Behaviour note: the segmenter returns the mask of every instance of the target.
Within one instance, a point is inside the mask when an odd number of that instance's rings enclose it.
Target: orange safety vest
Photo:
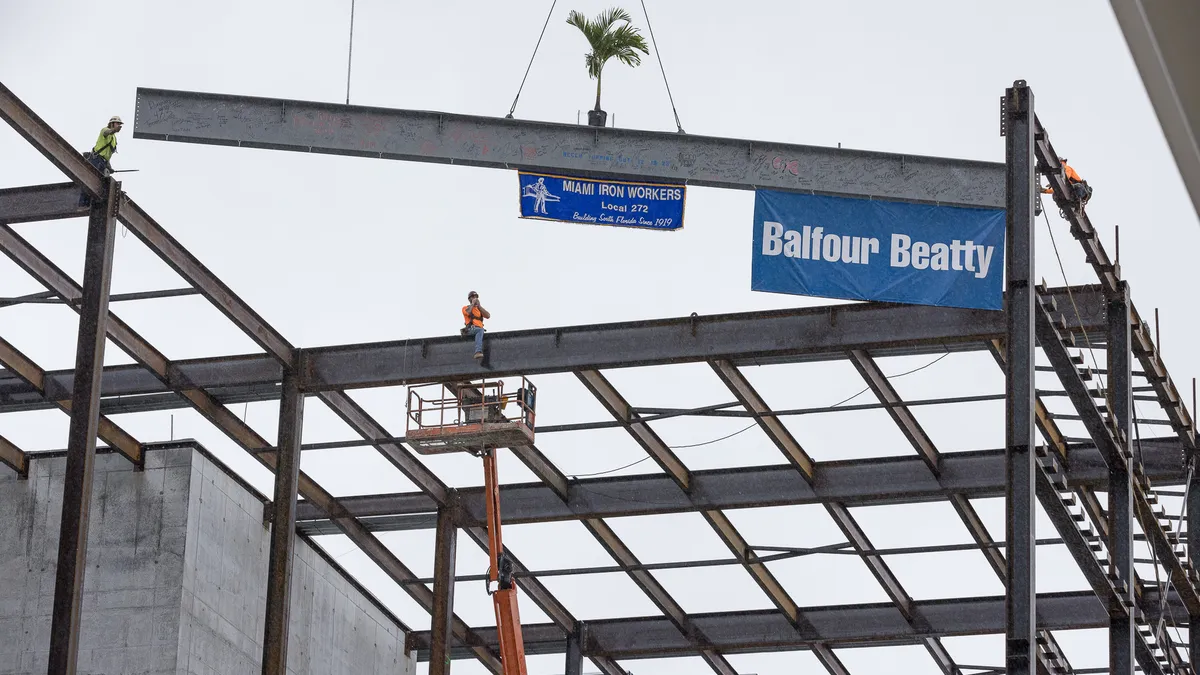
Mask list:
[[[462,312],[465,326],[472,326],[483,327],[483,317],[478,307],[468,305],[462,307]]]
[[[1079,175],[1070,165],[1063,163],[1063,168],[1066,176],[1068,180],[1074,183],[1079,183],[1084,182]]]

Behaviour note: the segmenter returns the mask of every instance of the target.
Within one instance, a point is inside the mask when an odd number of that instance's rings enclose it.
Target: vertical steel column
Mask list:
[[[297,496],[300,471],[304,397],[298,388],[298,380],[293,370],[289,369],[283,376],[278,433],[279,438],[275,469],[274,499],[269,558],[266,613],[262,659],[262,675],[286,675],[289,629],[290,603],[290,590],[294,550]]]
[[[457,533],[450,510],[442,506],[438,512],[436,527],[434,573],[434,604],[432,613],[430,662],[429,675],[449,675],[451,667],[451,628],[452,624]]]
[[[1029,675],[1034,672],[1036,643],[1035,590],[1035,472],[1034,375],[1035,353],[1034,323],[1035,291],[1032,280],[1034,276],[1034,97],[1024,80],[1018,80],[1006,92],[1004,109],[1006,132],[1007,242],[1006,259],[1007,287],[1006,291],[1007,353],[1006,388],[1006,540],[1007,544],[1006,633],[1006,675]]]
[[[1194,568],[1200,563],[1200,476],[1193,474],[1192,480],[1186,489],[1187,493],[1187,532],[1188,560]],[[1200,665],[1200,615],[1189,615],[1189,649],[1190,663]],[[1194,461],[1189,452],[1188,461]]]
[[[565,665],[564,675],[583,675],[583,660],[579,633],[575,632],[568,635],[567,639]]]
[[[80,615],[84,581],[95,450],[99,422],[100,382],[103,365],[115,232],[115,216],[120,196],[120,184],[110,177],[104,182],[105,198],[93,200],[89,218],[72,398],[55,591],[52,616],[48,673],[52,675],[75,675],[79,643]]]
[[[1119,297],[1109,297],[1107,304],[1108,328],[1108,400],[1122,457],[1121,462],[1109,467],[1108,516],[1110,544],[1112,557],[1110,574],[1125,584],[1124,596],[1128,607],[1133,608],[1134,579],[1133,484],[1130,448],[1130,424],[1132,416],[1132,366],[1129,291],[1127,283],[1122,280],[1119,285]],[[1123,613],[1121,617],[1111,619],[1109,635],[1110,673],[1128,675],[1134,673],[1134,653],[1135,627],[1130,613]]]

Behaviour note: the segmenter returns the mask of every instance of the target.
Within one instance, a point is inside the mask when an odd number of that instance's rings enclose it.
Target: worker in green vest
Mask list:
[[[97,140],[90,152],[84,153],[84,156],[92,166],[96,168],[105,178],[113,172],[110,162],[112,156],[117,150],[117,134],[124,124],[119,116],[114,116],[109,119],[108,125],[101,130]],[[80,198],[79,206],[89,206],[90,200],[85,192]]]

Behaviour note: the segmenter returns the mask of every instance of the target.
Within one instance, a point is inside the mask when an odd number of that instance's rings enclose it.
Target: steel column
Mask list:
[[[290,592],[294,550],[297,497],[300,473],[304,399],[298,388],[296,376],[289,372],[284,375],[278,430],[279,442],[275,469],[274,502],[269,560],[265,629],[263,646],[262,675],[286,675],[289,634]]]
[[[1110,421],[1116,428],[1116,441],[1120,449],[1120,458],[1109,467],[1108,514],[1109,543],[1112,557],[1110,573],[1128,606],[1133,607],[1134,588],[1133,517],[1133,478],[1129,439],[1132,414],[1132,371],[1130,310],[1128,284],[1122,281],[1119,285],[1118,294],[1108,300],[1109,331],[1107,348],[1109,377],[1107,385]],[[1129,613],[1111,619],[1109,638],[1110,673],[1132,675],[1134,667],[1134,623]]]
[[[1192,481],[1187,489],[1187,502],[1186,506],[1187,518],[1187,536],[1188,560],[1194,570],[1200,558],[1200,476],[1193,475]],[[1190,664],[1200,664],[1200,613],[1189,612],[1189,646]],[[1195,463],[1195,457],[1190,457],[1191,461]]]
[[[1036,469],[1034,410],[1035,385],[1034,296],[1034,136],[1033,131],[1034,97],[1024,80],[1018,80],[1006,92],[1004,109],[1006,130],[1007,238],[1006,265],[1007,271],[1006,470],[1006,500],[1007,584],[1005,600],[1006,624],[1006,666],[1008,675],[1030,675],[1034,670],[1036,642],[1035,551],[1035,475]]]
[[[449,675],[451,668],[451,659],[450,654],[455,578],[457,531],[450,508],[443,507],[438,510],[436,532],[434,570],[435,574],[434,589],[434,603],[432,609],[430,675]]]
[[[580,636],[577,634],[569,634],[567,638],[565,664],[564,675],[583,675],[583,660],[580,642]]]
[[[104,199],[94,199],[89,217],[74,380],[63,495],[62,515],[51,628],[48,674],[53,675],[74,675],[77,666],[80,618],[86,562],[86,553],[96,440],[99,426],[100,382],[103,366],[115,233],[114,217],[120,196],[120,184],[110,177],[103,184]]]

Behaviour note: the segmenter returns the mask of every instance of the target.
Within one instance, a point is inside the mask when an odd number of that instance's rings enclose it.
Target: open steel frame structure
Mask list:
[[[352,389],[542,373],[573,373],[607,410],[611,419],[537,430],[543,432],[622,427],[663,471],[645,476],[570,479],[533,445],[511,450],[541,481],[501,487],[504,518],[510,523],[578,521],[612,554],[611,566],[534,572],[514,558],[520,588],[552,621],[523,627],[529,654],[565,653],[565,673],[579,675],[586,656],[607,675],[625,674],[621,659],[698,654],[716,673],[735,674],[727,654],[808,649],[831,675],[849,673],[837,650],[861,645],[921,645],[946,675],[965,673],[942,642],[948,635],[1006,634],[1006,673],[1074,673],[1054,637],[1056,629],[1108,628],[1111,672],[1191,673],[1200,653],[1200,580],[1192,563],[1200,552],[1200,490],[1194,486],[1195,425],[1129,292],[1074,195],[1024,82],[1017,81],[1001,100],[1007,162],[996,164],[457,115],[140,89],[134,137],[504,168],[548,169],[743,189],[762,187],[1007,209],[1006,310],[1001,312],[870,303],[489,334],[487,361],[473,362],[455,336],[298,350],[208,270],[111,180],[104,178],[14,94],[0,84],[0,116],[65,173],[70,183],[0,190],[0,250],[45,286],[47,292],[2,302],[61,300],[81,315],[75,370],[48,373],[0,337],[0,412],[60,408],[71,416],[66,490],[52,628],[50,673],[74,673],[92,465],[97,437],[137,468],[148,448],[110,420],[109,415],[192,407],[276,475],[262,672],[284,673],[291,550],[295,535],[343,534],[432,615],[431,631],[409,633],[409,649],[442,674],[456,658],[473,658],[499,673],[496,630],[471,626],[453,613],[457,531],[486,548],[481,489],[452,489],[347,394]],[[909,456],[817,462],[780,421],[797,410],[772,410],[743,373],[742,366],[849,360],[879,402],[862,407],[885,409],[915,452]],[[774,558],[812,551],[763,551],[744,538],[728,516],[731,509],[821,504],[846,536],[840,549],[859,556],[891,600],[885,604],[801,607],[767,566]],[[989,353],[1006,375],[1006,447],[1002,450],[942,453],[911,412],[920,404],[974,401],[970,396],[906,402],[878,365],[882,357],[971,351]],[[109,310],[110,301],[192,294],[202,294],[263,349],[258,354],[171,361]],[[691,471],[654,430],[653,421],[682,416],[738,416],[754,420],[783,455],[777,465]],[[885,560],[890,553],[964,550],[979,551],[1006,589],[1005,596],[925,601],[913,600]],[[664,513],[700,513],[731,552],[727,560],[643,564],[605,518]],[[699,409],[635,409],[603,374],[606,368],[707,363],[736,402]],[[876,549],[850,510],[855,506],[948,501],[974,539],[971,545]],[[298,468],[302,449],[371,446],[421,489],[417,492],[336,498]],[[775,606],[768,610],[689,615],[653,574],[656,569],[724,564],[745,569]],[[1032,280],[1037,175],[1043,176],[1099,279],[1087,286],[1045,288]],[[661,611],[661,615],[581,622],[540,581],[550,575],[624,572]],[[109,296],[115,222],[119,221],[189,283],[188,289]],[[89,223],[83,284],[78,284],[15,232],[10,224],[87,216]],[[1035,505],[1042,505],[1092,592],[1034,594]],[[435,578],[422,580],[379,540],[377,532],[415,529],[436,530]],[[303,445],[301,427],[305,397],[317,397],[361,436],[361,440]],[[279,439],[270,443],[227,408],[231,403],[280,400]],[[986,529],[971,500],[1006,496],[1006,531],[1002,542]],[[1172,435],[1141,439],[1133,401],[1152,401]],[[1088,386],[1094,373],[1075,350],[1077,340],[1107,353],[1105,387]],[[1134,540],[1148,544],[1166,580],[1146,579],[1134,566]],[[25,476],[32,456],[0,437],[0,461]],[[136,360],[131,366],[103,366],[105,336]],[[1188,514],[1178,522],[1166,517],[1159,497],[1184,495]],[[1034,389],[1038,370],[1054,372],[1062,390]],[[1069,438],[1059,427],[1060,418],[1083,423],[1087,438]],[[1046,399],[1069,398],[1074,414],[1052,414]],[[1188,641],[1177,640],[1169,630],[1191,626]],[[76,206],[81,189],[92,198],[90,209]],[[1035,365],[1039,346],[1050,366]]]

